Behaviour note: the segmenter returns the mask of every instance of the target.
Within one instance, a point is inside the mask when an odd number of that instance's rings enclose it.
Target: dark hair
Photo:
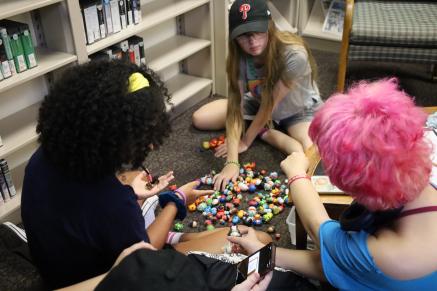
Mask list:
[[[163,138],[169,135],[170,129],[169,117],[166,111],[165,101],[170,104],[170,97],[168,91],[156,73],[145,66],[140,67],[123,61],[106,61],[102,62],[93,62],[69,68],[53,86],[40,107],[37,130],[44,155],[56,166],[65,173],[81,180],[89,180],[101,178],[107,175],[114,174],[125,164],[131,164],[133,168],[139,167],[150,150],[149,145],[156,147],[162,144]],[[140,72],[149,81],[150,86],[128,94],[129,76],[135,72]]]

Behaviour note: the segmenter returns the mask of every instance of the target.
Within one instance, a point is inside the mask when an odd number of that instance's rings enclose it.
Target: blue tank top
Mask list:
[[[367,245],[367,239],[369,234],[363,231],[357,232],[347,232],[342,230],[338,221],[330,220],[322,224],[319,231],[321,256],[324,273],[329,282],[335,287],[341,290],[394,290],[398,291],[407,290],[437,290],[437,271],[423,277],[411,280],[400,280],[392,278],[386,275],[377,267],[370,254]]]

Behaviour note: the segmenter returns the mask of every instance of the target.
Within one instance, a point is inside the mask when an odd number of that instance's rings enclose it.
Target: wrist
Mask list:
[[[186,195],[182,189],[179,188],[174,191],[177,196],[182,200],[184,205],[188,204],[186,202],[187,200]]]
[[[227,165],[232,165],[238,167],[239,170],[240,168],[240,163],[236,160],[229,160],[224,163],[224,167],[229,166]]]
[[[159,196],[159,202],[162,209],[163,209],[170,203],[174,205],[177,209],[177,211],[176,218],[182,220],[186,217],[186,207],[182,200],[173,192],[169,191],[167,192],[161,193]]]
[[[306,173],[304,174],[300,173],[302,174],[297,174],[292,176],[288,178],[287,186],[289,187],[294,183],[299,180],[307,180],[311,181],[311,177],[306,174]]]

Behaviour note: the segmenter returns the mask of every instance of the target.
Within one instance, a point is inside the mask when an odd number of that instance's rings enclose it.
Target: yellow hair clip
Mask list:
[[[134,73],[129,76],[129,83],[128,92],[131,93],[135,92],[136,91],[150,86],[149,83],[149,82],[141,73],[137,72]]]

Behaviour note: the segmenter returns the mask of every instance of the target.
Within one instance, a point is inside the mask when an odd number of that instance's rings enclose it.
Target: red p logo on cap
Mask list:
[[[242,18],[243,20],[247,19],[247,12],[250,11],[251,7],[250,4],[242,4],[239,9],[239,12],[243,13],[242,14]]]

